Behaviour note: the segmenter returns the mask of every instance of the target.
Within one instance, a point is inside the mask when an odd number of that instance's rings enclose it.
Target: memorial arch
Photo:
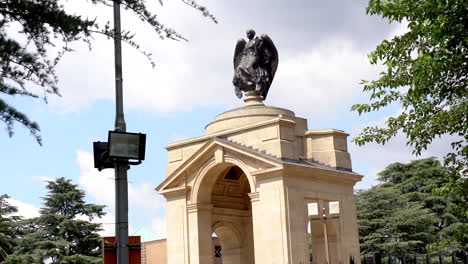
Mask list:
[[[217,163],[214,159],[207,163],[194,186],[193,199],[198,204],[210,204],[212,207],[210,212],[204,212],[211,214],[211,220],[203,223],[211,228],[210,232],[214,232],[217,236],[221,245],[221,256],[223,264],[254,263],[252,216],[252,209],[249,194],[255,186],[250,175],[246,174],[238,165],[242,166],[246,171],[246,166],[240,161],[227,156],[225,162]],[[198,218],[204,218],[201,212]]]
[[[216,234],[221,245],[222,264],[272,264],[276,263],[309,264],[311,256],[320,263],[345,263],[352,257],[359,264],[359,247],[353,185],[363,177],[352,171],[350,155],[347,151],[346,133],[339,130],[308,130],[306,120],[285,109],[263,105],[259,98],[247,97],[245,106],[218,115],[215,121],[206,126],[206,135],[170,144],[167,148],[168,152],[167,177],[156,189],[167,199],[167,252],[169,264],[210,264],[215,262],[212,234]],[[316,205],[316,214],[311,212],[312,204]],[[312,253],[309,249],[309,239],[312,239]]]

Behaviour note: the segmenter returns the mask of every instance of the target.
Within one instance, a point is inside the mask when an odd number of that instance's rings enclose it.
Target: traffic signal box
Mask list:
[[[116,241],[115,237],[104,237],[102,247],[104,260],[103,264],[117,264],[117,258]],[[129,264],[141,264],[141,236],[129,236]]]

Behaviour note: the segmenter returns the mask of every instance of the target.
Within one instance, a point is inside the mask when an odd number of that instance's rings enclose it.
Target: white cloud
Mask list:
[[[246,21],[229,13],[224,14],[226,22],[216,25],[201,17],[196,11],[174,3],[168,3],[158,12],[161,21],[176,28],[180,32],[190,39],[190,43],[167,40],[159,41],[153,31],[136,20],[133,15],[125,16],[124,26],[131,28],[138,28],[136,36],[143,48],[154,54],[157,67],[152,69],[146,58],[133,49],[123,44],[123,68],[124,104],[127,109],[135,108],[149,110],[158,114],[191,109],[198,106],[212,106],[217,105],[230,106],[243,104],[235,98],[231,82],[233,72],[231,60],[236,39],[243,36]],[[359,40],[330,34],[313,42],[307,47],[294,48],[282,45],[288,44],[288,34],[280,30],[273,38],[278,47],[281,47],[279,68],[266,104],[289,107],[298,113],[311,114],[324,113],[337,108],[348,108],[345,103],[360,92],[361,87],[358,83],[376,72],[376,68],[369,65],[365,51],[356,46]],[[113,41],[98,37],[93,45],[93,49],[90,53],[85,45],[77,46],[75,52],[67,54],[60,63],[58,72],[61,77],[62,98],[55,98],[53,104],[64,112],[77,111],[92,104],[101,99],[114,100]],[[310,41],[312,32],[304,32],[304,41]],[[216,8],[219,3],[213,2],[209,6]],[[231,25],[227,22],[243,23],[238,25]],[[227,12],[221,5],[218,10]]]
[[[450,143],[453,139],[453,137],[445,136],[440,139],[436,139],[429,147],[427,151],[422,152],[420,156],[413,155],[410,147],[406,146],[406,139],[403,134],[399,134],[382,146],[375,143],[370,143],[363,146],[359,147],[351,143],[349,152],[350,151],[353,160],[357,160],[364,161],[367,165],[367,171],[358,171],[366,176],[365,177],[362,182],[358,183],[357,188],[368,188],[378,183],[376,180],[377,173],[382,171],[387,166],[395,162],[407,163],[413,160],[431,157],[435,157],[440,160],[451,150]]]
[[[47,184],[47,182],[52,181],[53,181],[56,179],[48,176],[33,176],[32,178],[35,180],[42,182],[43,184]]]
[[[137,19],[134,15],[123,11],[122,16],[123,29],[136,29],[136,40],[142,45],[142,49],[152,54],[157,65],[154,70],[146,57],[123,42],[123,80],[124,104],[126,108],[133,108],[146,109],[158,113],[164,113],[181,110],[187,110],[198,105],[205,105],[216,104],[216,93],[210,92],[219,89],[218,75],[212,73],[213,69],[207,64],[199,68],[201,58],[200,47],[203,43],[198,44],[168,40],[159,40],[152,29]],[[88,107],[101,99],[114,100],[114,48],[113,41],[106,38],[97,36],[93,43],[91,52],[89,51],[87,45],[83,43],[75,43],[72,47],[75,51],[65,55],[58,66],[58,75],[60,76],[61,98],[51,97],[51,103],[58,111],[66,113],[78,111],[84,107]],[[111,14],[110,8],[90,8],[80,4],[67,4],[70,9],[90,17],[96,16],[100,18],[102,14]],[[183,8],[192,12],[194,17],[200,19],[199,14],[189,8]],[[195,45],[196,49],[190,49],[189,45]],[[231,84],[228,77],[225,84]],[[171,20],[178,20],[179,16],[175,19],[172,15]],[[230,67],[226,67],[226,71],[231,71]],[[163,9],[159,13],[165,13]],[[210,42],[209,38],[205,42]],[[232,52],[228,52],[230,57]]]
[[[80,170],[80,175],[78,181],[81,186],[85,189],[86,193],[92,196],[100,204],[104,204],[112,208],[115,206],[115,192],[114,169],[107,169],[100,172],[94,168],[94,164],[93,155],[87,151],[77,150],[77,160]],[[129,183],[128,186],[129,204],[135,206],[153,211],[163,208],[165,204],[165,201],[154,189],[155,184],[147,183],[145,182],[137,185]]]
[[[86,192],[89,195],[95,199],[97,204],[102,204],[106,205],[105,211],[106,215],[100,219],[93,219],[92,222],[101,223],[104,230],[99,233],[103,236],[114,236],[115,232],[115,192],[114,169],[107,169],[100,172],[94,168],[94,164],[93,155],[87,151],[77,150],[77,160],[80,170],[80,175],[78,179],[78,183]],[[155,192],[153,184],[147,183],[142,183],[138,185],[129,183],[128,187],[129,201],[129,206],[152,211],[157,211],[165,206],[165,202],[160,195]],[[134,227],[129,224],[129,234],[134,233]]]
[[[232,74],[232,66],[230,65],[231,45],[212,51],[218,56],[201,59],[200,47],[188,48],[187,44],[168,41],[158,41],[158,50],[154,51],[157,62],[156,69],[152,69],[144,57],[131,48],[124,48],[124,100],[125,107],[145,109],[159,113],[187,110],[197,106],[224,105],[240,105],[234,95],[231,82]],[[376,73],[377,69],[368,63],[366,52],[358,49],[351,40],[336,37],[323,40],[312,49],[291,54],[280,54],[280,65],[269,95],[268,104],[287,107],[301,113],[309,114],[324,113],[343,105],[356,95],[360,95],[361,87],[358,83]],[[62,91],[63,97],[52,101],[60,111],[71,112],[90,105],[100,99],[114,99],[113,68],[111,64],[113,60],[109,41],[98,40],[91,53],[82,48],[64,58],[59,67],[63,87]],[[221,62],[220,57],[225,56],[230,55]],[[126,65],[139,65],[136,67],[126,67]],[[204,41],[195,45],[204,45]],[[213,64],[220,64],[213,69]]]
[[[31,204],[20,201],[15,199],[10,198],[6,200],[8,201],[8,203],[18,208],[18,215],[19,215],[27,219],[28,218],[38,217],[39,215],[39,208]]]
[[[137,206],[144,208],[149,209],[153,211],[164,208],[166,202],[161,195],[157,193],[154,189],[155,185],[147,183],[143,183],[135,187],[132,183],[129,186],[129,202]]]
[[[271,94],[269,99],[272,105],[281,105],[303,115],[310,115],[322,113],[332,114],[335,111],[342,111],[344,106],[348,111],[350,101],[353,96],[360,95],[362,87],[359,84],[360,80],[370,77],[377,72],[376,67],[372,67],[368,62],[367,56],[364,51],[357,49],[351,40],[336,38],[331,38],[321,42],[317,47],[306,52],[287,57],[281,60],[278,72],[272,87],[275,91]]]
[[[380,145],[376,143],[369,143],[360,147],[350,142],[349,149],[353,160],[357,160],[366,163],[367,167],[366,171],[357,171],[360,173],[364,174],[365,177],[362,182],[358,183],[357,188],[368,188],[378,183],[376,180],[377,174],[390,164],[396,162],[407,163],[413,160],[431,157],[435,157],[442,160],[445,155],[452,150],[450,143],[456,140],[456,137],[447,135],[434,139],[432,143],[428,146],[428,149],[424,151],[418,156],[412,154],[412,147],[406,145],[407,139],[405,135],[400,132],[384,145]],[[351,138],[357,135],[365,126],[377,126],[382,127],[389,116],[357,126],[351,132]],[[403,110],[400,109],[393,114],[396,115]]]
[[[187,110],[200,105],[216,105],[230,100],[220,98],[218,91],[220,82],[230,88],[230,67],[226,67],[225,72],[228,77],[222,83],[218,74],[209,71],[209,65],[196,68],[189,66],[198,64],[196,55],[187,51],[186,44],[168,40],[158,42],[158,50],[153,51],[157,60],[157,67],[153,69],[145,57],[133,49],[124,46],[123,84],[124,100],[125,107],[129,109],[133,108],[144,109],[163,114],[174,111]],[[63,98],[51,98],[52,103],[58,110],[66,113],[77,111],[82,108],[90,106],[100,99],[107,99],[114,100],[114,81],[112,45],[110,41],[98,39],[90,52],[82,47],[72,54],[67,54],[59,66],[59,74],[61,78],[61,91]],[[127,65],[139,65],[137,66],[127,67]]]
[[[151,231],[154,232],[154,233],[158,239],[162,238],[166,238],[166,219],[165,217],[161,217],[157,216],[159,217],[154,217],[151,222]]]
[[[87,194],[92,196],[96,201],[97,203],[106,205],[107,206],[114,207],[114,190],[114,171],[109,169],[100,172],[94,168],[94,162],[92,154],[84,151],[78,150],[77,153],[77,162],[79,166],[80,170],[80,175],[78,179],[78,183],[83,187]]]
[[[401,36],[409,31],[408,25],[410,24],[408,22],[405,18],[401,23],[397,23],[399,24],[390,32],[388,39],[390,39],[396,36]]]

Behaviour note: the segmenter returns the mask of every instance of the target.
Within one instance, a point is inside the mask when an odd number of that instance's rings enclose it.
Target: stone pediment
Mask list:
[[[239,156],[250,174],[255,174],[261,172],[282,170],[283,166],[283,162],[275,158],[261,152],[255,150],[221,138],[214,137],[206,142],[187,159],[168,175],[160,185],[155,188],[161,195],[168,192],[181,191],[185,190],[184,184],[186,176],[202,168],[205,163],[210,160],[214,160],[215,163],[229,163],[229,160]]]
[[[188,178],[192,176],[196,170],[202,168],[207,161],[212,160],[217,163],[224,163],[233,158],[241,159],[251,176],[258,177],[283,175],[281,176],[293,175],[301,177],[305,177],[328,181],[334,181],[354,183],[362,179],[362,175],[356,173],[348,170],[343,170],[329,167],[319,163],[303,159],[295,160],[275,157],[261,151],[221,138],[214,137],[205,143],[186,160],[170,173],[160,185],[155,189],[162,194],[173,192],[186,191],[188,187],[185,184]]]

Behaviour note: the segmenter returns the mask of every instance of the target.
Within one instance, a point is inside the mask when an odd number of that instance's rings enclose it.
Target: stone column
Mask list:
[[[285,264],[290,262],[288,243],[288,231],[286,215],[287,215],[283,182],[280,178],[278,180],[265,182],[260,184],[260,201],[254,206],[255,202],[252,203],[253,207],[253,211],[255,252],[255,264]],[[257,226],[262,225],[260,229]]]
[[[343,227],[342,234],[343,256],[342,256],[345,261],[349,261],[349,257],[353,257],[356,263],[360,263],[360,255],[359,240],[357,222],[356,207],[355,202],[354,195],[347,195],[342,201],[342,206],[340,206],[342,223]]]
[[[250,216],[248,220],[244,220],[244,239],[242,242],[242,259],[241,263],[244,264],[254,264],[255,262],[255,255],[254,251],[255,247],[254,240],[252,216]]]
[[[213,260],[212,235],[212,224],[211,217],[213,204],[206,204],[198,203],[196,204],[191,204],[187,206],[188,217],[189,237],[190,264],[212,264]]]
[[[262,216],[260,200],[260,195],[259,191],[254,193],[250,193],[248,194],[251,200],[252,210],[253,237],[255,259],[255,263],[262,263],[262,261],[264,254],[262,245],[264,244],[262,233],[263,233],[262,228]]]
[[[167,243],[167,250],[168,264],[189,264],[187,228],[186,201],[185,193],[177,196],[166,197],[167,201],[166,211]]]
[[[341,236],[339,229],[340,227],[339,223],[340,219],[338,218],[328,218],[326,221],[327,228],[328,242],[329,249],[330,255],[330,260],[332,264],[347,263],[347,259],[343,260],[340,248],[341,248],[340,244],[341,244],[340,236]]]
[[[303,195],[301,191],[293,189],[288,187],[286,194],[287,210],[288,232],[289,256],[289,263],[309,263],[309,254],[307,234],[307,224],[308,220],[306,203]]]

